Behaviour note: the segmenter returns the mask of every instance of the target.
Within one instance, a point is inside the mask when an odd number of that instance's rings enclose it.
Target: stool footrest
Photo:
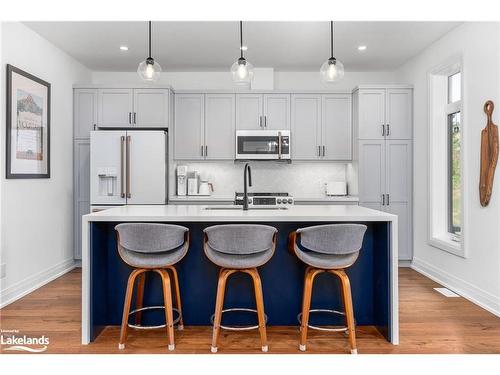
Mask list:
[[[151,326],[145,326],[128,323],[128,327],[135,329],[144,330],[148,330],[164,328],[166,327],[166,324]],[[163,306],[149,306],[133,310],[129,313],[129,316],[136,314],[136,313],[148,310],[156,310],[163,309],[164,311],[165,307]],[[180,318],[180,313],[178,309],[176,308],[171,309],[179,315],[177,317],[173,322],[174,325],[179,322]]]
[[[258,329],[260,325],[248,326],[225,326],[221,324],[220,327],[222,329],[232,331],[242,331]],[[222,314],[226,313],[227,312],[233,312],[240,311],[257,313],[257,310],[248,308],[228,308],[230,309],[226,309],[222,310]],[[210,318],[212,326],[214,323],[214,318],[215,314],[212,314],[211,318]],[[268,318],[266,314],[264,314],[265,322],[267,323]]]
[[[333,332],[346,332],[348,331],[348,327],[343,326],[335,328],[329,328],[312,325],[308,324],[308,328],[314,329],[315,330]],[[308,313],[327,313],[345,316],[345,312],[329,309],[312,309],[308,311],[310,312]],[[297,319],[300,325],[302,325],[302,312],[297,315]]]

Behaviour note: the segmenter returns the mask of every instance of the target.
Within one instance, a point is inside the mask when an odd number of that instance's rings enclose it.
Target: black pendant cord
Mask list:
[[[243,59],[244,59],[243,52],[243,44],[242,27],[242,21],[240,21],[240,58]]]
[[[151,21],[149,21],[149,34],[148,32],[149,40],[149,56],[150,60],[152,58],[151,55]]]
[[[334,29],[333,22],[332,20],[330,25],[331,37],[331,55],[330,59],[331,58],[335,57],[333,55],[333,50],[334,42],[333,40],[334,36],[334,32],[333,27]]]

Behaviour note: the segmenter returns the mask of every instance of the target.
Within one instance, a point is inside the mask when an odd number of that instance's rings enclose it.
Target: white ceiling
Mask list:
[[[461,23],[455,22],[335,22],[336,57],[344,63],[347,71],[392,71]],[[147,57],[147,22],[111,22],[25,22],[26,25],[94,71],[134,71],[140,61]],[[153,56],[161,65],[164,71],[226,71],[239,55],[239,35],[238,22],[208,22],[153,22]],[[248,46],[247,59],[257,67],[272,67],[281,71],[315,71],[329,56],[329,22],[244,22],[244,44]],[[119,45],[127,45],[129,49],[126,53],[119,50]],[[366,45],[368,50],[361,52],[356,48],[360,45]]]

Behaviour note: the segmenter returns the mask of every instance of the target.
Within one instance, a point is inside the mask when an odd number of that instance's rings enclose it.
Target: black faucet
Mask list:
[[[243,206],[243,210],[248,210],[248,204],[249,198],[248,200],[247,180],[247,175],[248,177],[248,186],[252,187],[251,170],[250,165],[246,162],[244,169],[244,187]]]

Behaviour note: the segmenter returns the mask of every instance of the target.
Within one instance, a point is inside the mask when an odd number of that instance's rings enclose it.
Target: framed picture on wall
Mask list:
[[[7,63],[6,118],[6,179],[15,179],[50,178],[50,105],[51,84],[42,80]]]

